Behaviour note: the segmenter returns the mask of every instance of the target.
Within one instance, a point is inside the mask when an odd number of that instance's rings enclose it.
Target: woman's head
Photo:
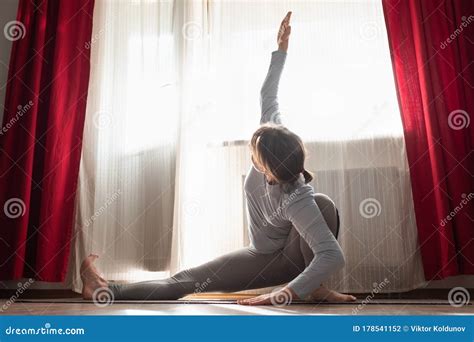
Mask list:
[[[267,124],[260,127],[253,135],[250,144],[252,155],[252,160],[256,168],[261,172],[265,173],[268,179],[277,183],[284,184],[291,183],[297,180],[302,173],[305,179],[305,183],[310,182],[313,178],[309,172],[305,170],[304,165],[306,154],[304,146],[300,137],[281,125],[269,125]]]

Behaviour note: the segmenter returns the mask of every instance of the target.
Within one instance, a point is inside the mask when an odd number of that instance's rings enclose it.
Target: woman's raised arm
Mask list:
[[[291,16],[291,12],[288,12],[280,26],[277,37],[278,50],[273,52],[270,66],[266,77],[261,89],[260,97],[261,109],[261,118],[260,123],[263,124],[268,122],[272,122],[277,124],[281,124],[281,120],[278,101],[278,88],[281,75],[284,65],[288,48],[289,37],[291,32],[290,20]]]

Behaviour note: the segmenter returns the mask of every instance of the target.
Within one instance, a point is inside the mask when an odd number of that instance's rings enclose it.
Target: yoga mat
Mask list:
[[[293,301],[291,305],[362,305],[441,305],[450,305],[449,300],[431,299],[380,299],[368,301],[364,301],[363,299],[359,299],[354,302],[345,302],[341,303],[313,301]],[[115,300],[113,304],[237,304],[237,300],[201,299],[181,299],[179,300],[147,300],[143,301],[137,300]],[[82,304],[94,304],[93,300],[84,300],[80,298],[63,298],[59,299],[17,299],[16,302],[21,303],[59,303]],[[468,303],[465,305],[472,305],[472,303]]]

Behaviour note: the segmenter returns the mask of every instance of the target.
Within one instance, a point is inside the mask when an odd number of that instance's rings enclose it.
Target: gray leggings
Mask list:
[[[247,247],[232,252],[219,257],[202,265],[179,272],[167,279],[149,281],[127,284],[108,284],[116,300],[175,300],[192,293],[209,292],[233,292],[281,285],[289,282],[301,273],[313,258],[313,253],[307,244],[293,227],[288,237],[285,247],[277,252],[266,254],[258,253]],[[323,215],[330,229],[337,238],[339,229],[339,216],[333,201],[327,196],[323,194],[315,194],[315,200]]]

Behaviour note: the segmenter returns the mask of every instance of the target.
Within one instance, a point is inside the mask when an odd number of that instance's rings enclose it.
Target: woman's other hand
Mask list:
[[[292,289],[288,287],[284,287],[277,291],[246,299],[238,300],[237,303],[243,305],[269,305],[282,306],[291,304],[292,301],[300,298],[296,294]]]

